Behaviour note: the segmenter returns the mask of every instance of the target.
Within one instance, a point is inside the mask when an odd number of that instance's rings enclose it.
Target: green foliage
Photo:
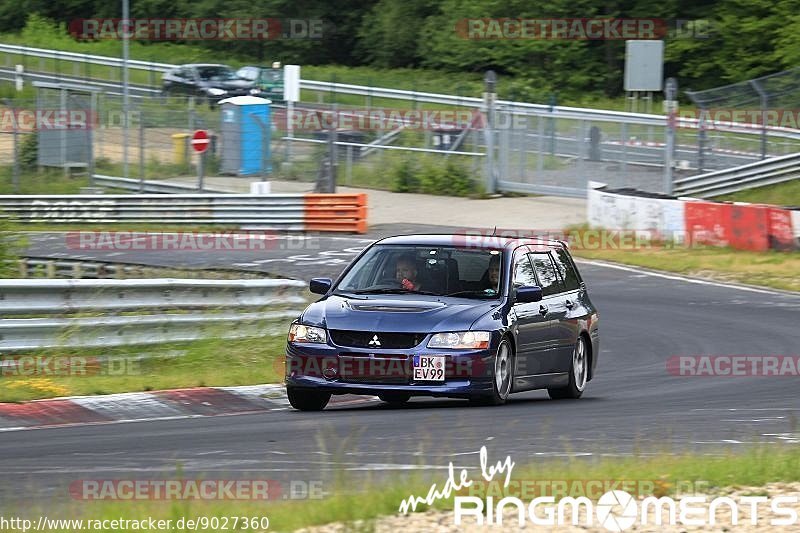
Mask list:
[[[508,98],[545,102],[557,91],[561,102],[621,95],[624,40],[470,39],[463,34],[468,19],[507,18],[654,18],[666,21],[669,32],[665,37],[665,75],[678,77],[682,88],[705,89],[794,67],[800,62],[800,17],[794,3],[763,0],[725,0],[699,3],[682,0],[653,1],[646,0],[595,2],[588,0],[553,0],[543,7],[525,0],[342,0],[338,1],[246,0],[143,0],[132,3],[132,17],[202,17],[316,19],[324,21],[321,39],[278,39],[262,41],[131,42],[131,57],[165,62],[220,61],[235,65],[276,61],[303,64],[305,76],[323,80],[326,66],[414,69],[402,72],[403,87],[423,85],[428,75],[416,69],[424,68],[440,70],[441,83],[435,90],[454,92],[452,85],[467,80],[465,94],[480,94],[482,72],[493,68],[500,76],[500,94]],[[68,35],[68,24],[77,18],[118,17],[118,8],[101,0],[63,0],[51,3],[23,0],[22,5],[7,3],[0,5],[0,29],[6,42],[119,57],[121,41],[108,39],[82,43]],[[359,83],[352,77],[370,77],[372,85],[395,86],[380,71],[346,72],[350,83]],[[693,34],[684,23],[678,32],[677,21],[702,21]],[[27,22],[19,13],[29,13]]]
[[[18,234],[13,232],[14,229],[11,222],[4,218],[0,218],[0,278],[8,278],[17,277],[18,269],[17,262],[24,246],[24,239]]]
[[[33,134],[29,134],[24,136],[22,141],[20,142],[19,153],[20,166],[22,170],[31,170],[37,167],[38,149],[38,142],[37,135]]]
[[[383,174],[391,181],[392,191],[454,196],[469,196],[477,192],[477,187],[472,179],[466,166],[452,157],[446,159],[440,156],[426,155],[412,158],[407,155],[399,155],[385,158]]]
[[[411,158],[404,158],[393,168],[393,191],[405,193],[412,192],[419,190],[420,185],[419,178],[417,174],[417,170]]]
[[[795,206],[800,207],[800,180],[796,179],[791,181],[747,190],[729,194],[714,199],[725,200],[742,202],[759,203],[783,206]]]

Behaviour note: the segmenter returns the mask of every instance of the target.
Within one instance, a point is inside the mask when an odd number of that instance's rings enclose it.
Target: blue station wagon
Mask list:
[[[579,399],[595,372],[599,353],[598,314],[566,244],[560,241],[460,235],[409,235],[384,238],[364,249],[334,282],[326,278],[311,279],[310,291],[324,296],[310,306],[290,325],[286,354],[286,383],[289,402],[298,410],[311,411],[324,409],[333,394],[360,394],[376,396],[389,403],[401,404],[416,396],[464,398],[481,405],[501,405],[512,393],[546,388],[552,399]]]

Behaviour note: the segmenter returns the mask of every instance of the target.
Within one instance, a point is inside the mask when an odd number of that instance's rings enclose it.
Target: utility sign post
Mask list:
[[[677,79],[671,77],[666,80],[664,91],[665,95],[664,106],[664,110],[667,114],[667,122],[665,155],[664,184],[665,193],[672,194],[673,190],[673,166],[675,139],[678,105],[677,99],[678,89]]]
[[[205,152],[207,151],[210,141],[208,134],[206,130],[197,130],[192,134],[191,142],[192,148],[199,154],[198,173],[198,190],[203,192],[203,187],[205,159]]]

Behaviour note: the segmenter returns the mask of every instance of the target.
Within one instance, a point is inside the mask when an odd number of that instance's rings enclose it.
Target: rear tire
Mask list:
[[[548,389],[548,393],[551,399],[555,400],[566,399],[579,399],[582,395],[586,386],[588,374],[588,352],[584,336],[579,336],[574,349],[569,374],[569,382],[566,387],[560,388]]]
[[[287,386],[287,396],[291,406],[301,411],[320,411],[324,409],[330,400],[331,393],[321,392],[310,389],[296,388],[291,386]]]
[[[494,360],[494,365],[492,393],[487,395],[474,397],[470,398],[470,402],[474,405],[491,406],[503,405],[510,394],[514,377],[514,362],[515,358],[513,350],[509,341],[503,337],[498,347]]]
[[[394,406],[398,406],[402,405],[406,403],[410,400],[410,394],[400,393],[386,393],[378,395],[378,398],[382,401]]]

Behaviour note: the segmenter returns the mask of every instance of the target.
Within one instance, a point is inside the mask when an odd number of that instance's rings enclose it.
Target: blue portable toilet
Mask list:
[[[253,96],[236,96],[219,101],[221,109],[221,151],[221,173],[245,176],[271,172],[270,136],[271,132],[270,100]]]

